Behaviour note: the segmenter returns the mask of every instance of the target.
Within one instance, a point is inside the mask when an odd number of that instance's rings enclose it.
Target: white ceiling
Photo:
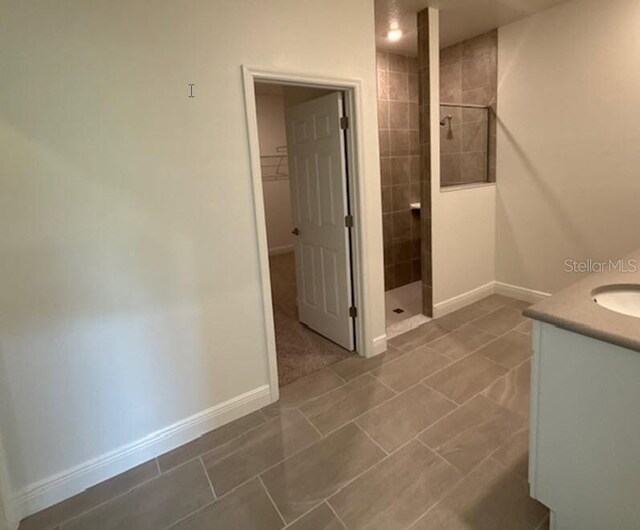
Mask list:
[[[444,47],[477,35],[564,2],[566,0],[375,0],[376,45],[378,49],[409,55],[417,55],[417,41],[416,18],[417,12],[427,7],[433,7],[440,10],[440,46]],[[386,39],[386,34],[390,26],[395,20],[405,34],[399,42],[391,42]]]

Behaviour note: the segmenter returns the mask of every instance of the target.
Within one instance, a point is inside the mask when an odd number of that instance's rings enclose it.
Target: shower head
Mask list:
[[[447,123],[448,120],[450,125],[452,119],[452,115],[448,115],[446,116],[440,120],[440,126],[442,126],[444,127]]]

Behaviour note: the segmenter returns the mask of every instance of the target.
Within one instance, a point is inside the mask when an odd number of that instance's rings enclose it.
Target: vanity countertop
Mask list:
[[[615,284],[640,284],[640,249],[628,255],[620,261],[626,268],[627,272],[614,271],[610,272],[593,273],[550,297],[524,310],[523,314],[530,318],[555,325],[561,328],[619,346],[640,352],[640,318],[615,312],[599,305],[593,300],[592,291],[600,286]],[[635,262],[636,272],[630,272]]]

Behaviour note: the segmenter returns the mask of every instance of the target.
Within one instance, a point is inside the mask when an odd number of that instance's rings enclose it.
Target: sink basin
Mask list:
[[[616,284],[612,285],[601,286],[592,291],[592,296],[595,302],[605,308],[623,314],[640,318],[640,284]]]

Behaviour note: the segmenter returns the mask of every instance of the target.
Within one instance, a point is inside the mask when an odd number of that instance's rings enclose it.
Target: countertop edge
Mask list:
[[[623,336],[596,329],[569,319],[565,319],[559,316],[542,311],[536,310],[533,306],[523,310],[523,315],[527,317],[538,321],[557,326],[562,329],[605,342],[613,345],[640,352],[640,342]]]

